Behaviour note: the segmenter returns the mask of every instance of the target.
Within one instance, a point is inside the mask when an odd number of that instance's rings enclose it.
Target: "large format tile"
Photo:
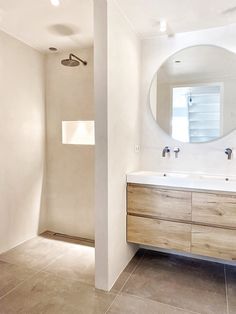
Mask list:
[[[17,287],[16,289],[0,300],[0,314],[59,314],[104,314],[114,299],[115,295],[98,291],[89,285],[76,281],[62,278],[46,273],[42,272]]]
[[[126,295],[122,294],[124,295],[119,295],[115,300],[108,312],[110,314],[144,314],[142,313],[151,314],[189,314],[194,312],[192,312],[180,309],[164,304],[154,301],[147,299],[142,299],[137,297]]]
[[[26,268],[16,265],[10,264],[6,262],[2,261],[0,261],[0,297],[1,297],[17,286],[19,284],[34,274],[34,272],[32,269]]]
[[[89,247],[81,245],[76,245],[76,246],[57,259],[46,268],[44,270],[53,274],[66,278],[78,280],[89,284],[94,285],[95,281],[94,279],[95,273],[95,251],[93,247]]]
[[[59,256],[60,256],[67,251],[67,247],[65,243],[58,241],[41,237],[37,237],[24,243],[0,255],[0,260],[5,261],[10,263],[32,268],[39,270],[47,265]]]
[[[138,250],[134,257],[131,260],[119,277],[110,291],[116,293],[120,291],[124,285],[131,274],[137,266],[143,257],[145,253],[145,250],[142,249]]]
[[[235,314],[236,312],[236,266],[232,267],[228,266],[226,266],[226,276],[227,288],[228,304],[229,310],[229,314]]]
[[[225,288],[224,265],[186,258],[167,255],[151,252],[146,255],[126,284],[123,290],[124,292],[164,303],[177,307],[197,312],[209,314],[213,313],[225,314],[227,309],[226,302]]]

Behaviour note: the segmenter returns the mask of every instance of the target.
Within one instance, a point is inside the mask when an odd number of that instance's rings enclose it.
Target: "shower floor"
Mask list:
[[[112,290],[108,293],[99,291],[94,288],[94,248],[92,244],[47,233],[26,242],[0,256],[0,314],[13,314],[17,313],[26,314],[102,314],[106,313],[137,314],[183,314],[198,313],[231,314],[236,313],[236,267],[165,254],[161,254],[150,251],[140,250],[132,260],[121,275]]]

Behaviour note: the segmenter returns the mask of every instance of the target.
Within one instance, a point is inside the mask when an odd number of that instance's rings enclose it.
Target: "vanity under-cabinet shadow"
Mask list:
[[[197,313],[236,313],[236,268],[220,264],[144,250],[139,250],[120,276],[117,282],[109,293],[94,289],[94,248],[89,244],[65,239],[48,234],[45,236],[37,237],[5,253],[0,255],[0,314],[27,313],[51,313],[80,314],[94,313],[98,314],[112,313],[133,314],[146,313],[150,314]],[[228,303],[229,312],[226,311]]]

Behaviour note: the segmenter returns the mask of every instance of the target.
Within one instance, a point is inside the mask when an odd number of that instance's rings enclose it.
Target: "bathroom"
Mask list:
[[[201,313],[236,313],[236,205],[235,120],[233,87],[227,99],[228,81],[234,86],[236,17],[235,1],[209,1],[207,12],[204,1],[142,0],[52,0],[32,1],[0,0],[0,75],[2,143],[1,161],[2,167],[0,222],[0,313]],[[204,128],[212,132],[191,139],[187,110],[204,91],[215,93],[204,98],[215,102],[207,106],[207,115],[216,118]],[[179,75],[179,68],[184,69],[191,79],[171,82],[172,93],[184,87],[188,102],[182,111],[168,107],[167,102],[174,94],[167,94],[159,79],[171,74]],[[174,128],[174,112],[185,112],[180,123]],[[193,69],[202,70],[204,76],[193,79]],[[186,53],[190,66],[186,69],[184,59]],[[222,109],[222,105],[230,105],[230,112]],[[164,111],[159,104],[163,99],[165,103]]]

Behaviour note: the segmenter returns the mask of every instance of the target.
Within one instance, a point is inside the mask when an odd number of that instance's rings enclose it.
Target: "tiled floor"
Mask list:
[[[50,236],[45,236],[33,239],[5,253],[0,256],[0,314],[13,314],[17,313],[24,314],[102,314],[106,313],[113,314],[182,314],[193,313],[236,314],[236,267],[225,266],[221,264],[207,262],[141,250],[137,254],[123,272],[110,293],[101,292],[94,289],[94,248],[76,243],[61,241]]]

